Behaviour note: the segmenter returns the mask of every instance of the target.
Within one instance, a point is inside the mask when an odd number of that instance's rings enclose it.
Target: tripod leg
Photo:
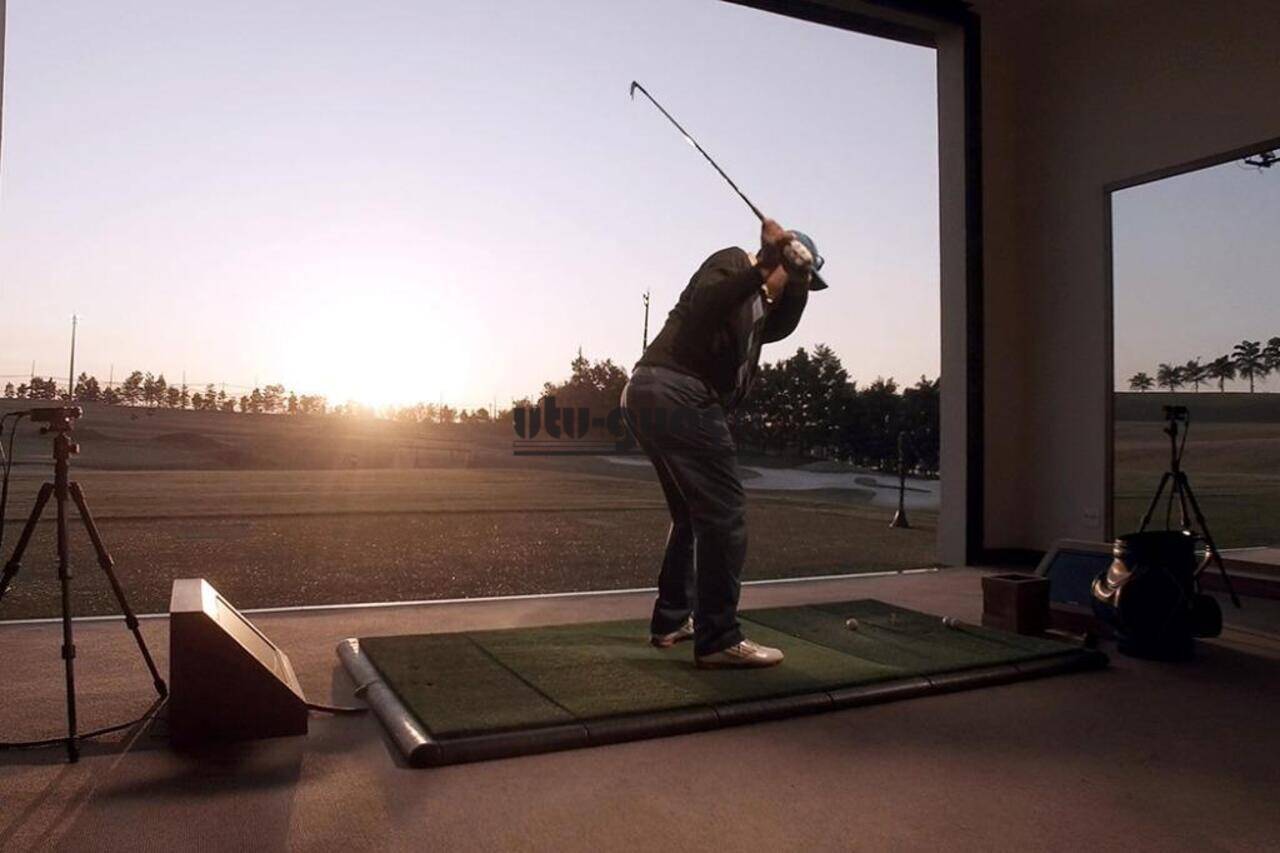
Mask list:
[[[1217,567],[1234,606],[1239,609],[1242,605],[1239,598],[1235,591],[1219,551],[1213,538],[1195,495],[1185,474],[1180,477],[1183,490],[1194,514],[1195,519],[1206,545],[1206,560],[1200,571],[1211,562],[1215,563]]]
[[[41,486],[36,501],[23,529],[12,556],[5,566],[3,574],[0,578],[0,600],[2,600],[9,588],[13,579],[20,570],[22,558],[33,534],[36,526],[47,503],[54,490],[53,483],[46,483]]]
[[[69,761],[76,762],[79,756],[74,665],[76,653],[74,642],[70,590],[71,572],[66,524],[66,484],[64,479],[55,488],[55,499],[57,514],[57,527],[56,532],[58,563],[58,573],[61,589],[63,640],[62,656],[64,656],[67,700],[68,736],[65,742]]]
[[[1141,519],[1139,527],[1139,532],[1146,530],[1157,507],[1160,501],[1161,496],[1172,475],[1167,471],[1163,474],[1156,491],[1144,514]]]
[[[139,622],[128,602],[124,591],[114,571],[114,562],[105,545],[90,511],[79,483],[73,481],[69,486],[70,493],[78,509],[97,556],[98,562],[107,578],[124,616],[126,626],[132,633],[154,682],[158,694],[162,699],[168,695],[167,685],[160,674],[140,631]]]
[[[1185,475],[1180,471],[1175,477],[1172,494],[1176,494],[1178,498],[1180,511],[1180,530],[1192,530],[1190,523],[1191,515],[1188,506],[1188,499],[1186,490],[1190,487]]]

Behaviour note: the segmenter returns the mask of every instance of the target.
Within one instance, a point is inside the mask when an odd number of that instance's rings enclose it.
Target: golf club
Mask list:
[[[641,84],[633,80],[630,86],[630,96],[633,101],[637,90],[641,92],[678,130],[687,142],[695,148],[720,175],[746,204],[762,223],[766,218],[764,215],[727,174],[689,133],[680,124]],[[817,270],[813,268],[811,272],[812,280],[818,285],[813,289],[821,289],[827,287],[825,280],[820,276]]]

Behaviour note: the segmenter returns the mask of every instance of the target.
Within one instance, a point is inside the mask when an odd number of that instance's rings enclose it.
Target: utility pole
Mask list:
[[[650,290],[648,288],[643,296],[644,314],[643,339],[642,346],[642,356],[647,347],[647,339],[649,318],[650,298]]]
[[[112,362],[109,367],[109,371],[108,390],[111,390],[113,387],[114,369],[114,365]]]
[[[68,388],[67,399],[74,402],[75,364],[76,331],[78,319],[73,313],[72,322],[71,343]]]

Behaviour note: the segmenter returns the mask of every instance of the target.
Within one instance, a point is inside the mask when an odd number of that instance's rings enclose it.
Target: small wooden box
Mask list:
[[[987,627],[1028,635],[1044,634],[1049,622],[1049,578],[1033,575],[1014,573],[1006,573],[982,577],[983,601],[983,611],[982,624]]]

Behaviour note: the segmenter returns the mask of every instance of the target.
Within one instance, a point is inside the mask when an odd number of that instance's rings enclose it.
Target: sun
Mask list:
[[[421,402],[451,401],[468,388],[468,360],[461,351],[462,334],[429,310],[367,293],[351,303],[310,307],[293,321],[280,340],[281,375],[300,393],[323,394],[332,406],[352,401],[378,409]]]

